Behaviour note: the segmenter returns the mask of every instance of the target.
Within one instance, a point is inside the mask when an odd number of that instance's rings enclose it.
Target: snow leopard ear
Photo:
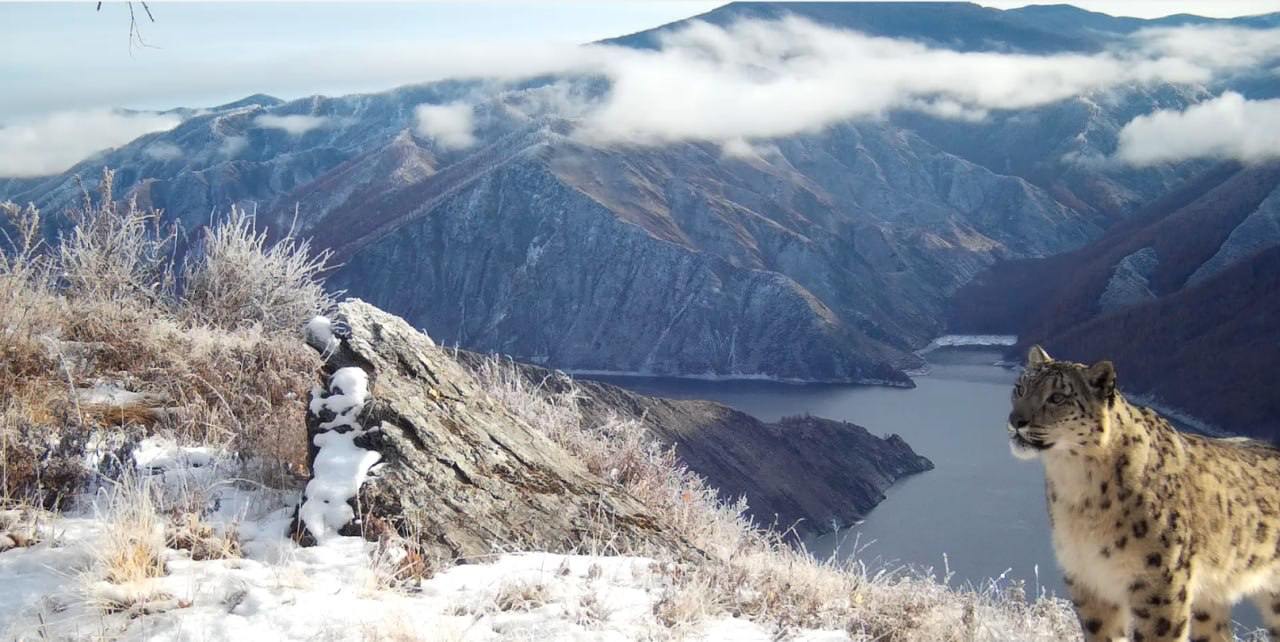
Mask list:
[[[1027,367],[1033,367],[1038,366],[1052,361],[1050,355],[1039,345],[1033,345],[1029,351],[1027,359]]]
[[[1114,400],[1116,388],[1116,372],[1112,361],[1101,361],[1087,368],[1086,379],[1090,385],[1100,397],[1110,402]]]

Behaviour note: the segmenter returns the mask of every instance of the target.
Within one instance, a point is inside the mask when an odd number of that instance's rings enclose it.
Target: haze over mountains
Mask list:
[[[1167,297],[1185,291],[1220,292],[1238,263],[1265,259],[1257,252],[1280,243],[1273,215],[1277,183],[1261,152],[1207,136],[1168,154],[1168,134],[1198,116],[1190,107],[1266,117],[1279,90],[1280,13],[1224,21],[1177,15],[1153,21],[1111,17],[1060,5],[1001,11],[965,4],[734,3],[691,20],[583,48],[583,58],[518,80],[463,79],[360,95],[283,101],[260,95],[208,110],[173,112],[176,128],[148,134],[54,176],[0,179],[0,196],[57,210],[79,198],[74,176],[92,177],[102,164],[117,168],[117,189],[163,209],[190,230],[234,204],[256,205],[260,219],[280,231],[292,227],[335,251],[342,265],[329,282],[409,320],[440,341],[569,370],[911,384],[906,372],[923,364],[913,352],[948,330],[1011,331],[1062,346],[1067,356],[1121,353],[1131,346],[1074,339],[1085,323],[1119,323],[1135,304],[1185,305]],[[1255,355],[1263,325],[1200,340],[1202,355],[1228,343]],[[1159,395],[1163,379],[1155,373],[1141,387]],[[994,270],[971,288],[961,289],[994,264]]]

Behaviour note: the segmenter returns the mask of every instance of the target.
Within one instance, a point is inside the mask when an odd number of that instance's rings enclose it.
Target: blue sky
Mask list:
[[[15,123],[63,110],[120,107],[148,109],[219,104],[259,91],[287,98],[378,90],[453,73],[469,59],[486,59],[489,67],[523,54],[633,32],[710,10],[721,3],[692,0],[606,1],[563,0],[550,2],[473,0],[468,2],[384,3],[195,3],[151,2],[156,23],[141,21],[142,35],[150,47],[129,46],[127,6],[109,2],[97,13],[92,2],[58,3],[0,3],[0,23],[9,27],[0,43],[0,123]],[[1234,15],[1280,10],[1280,0],[1078,0],[1078,5],[1115,14],[1154,16],[1177,12]],[[987,0],[983,3],[1004,8],[1026,4],[1017,0]]]

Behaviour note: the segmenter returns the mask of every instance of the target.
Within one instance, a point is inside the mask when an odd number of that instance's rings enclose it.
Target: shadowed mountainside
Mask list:
[[[1280,246],[1280,162],[1245,166],[1221,164],[1150,205],[1080,250],[1049,258],[999,264],[956,293],[950,312],[950,325],[956,332],[1008,332],[1022,337],[1010,355],[1016,356],[1032,343],[1042,343],[1056,356],[1079,361],[1114,359],[1127,389],[1154,397],[1231,432],[1280,440],[1280,415],[1269,381],[1254,375],[1280,354],[1275,334],[1280,318],[1277,313],[1277,250]]]

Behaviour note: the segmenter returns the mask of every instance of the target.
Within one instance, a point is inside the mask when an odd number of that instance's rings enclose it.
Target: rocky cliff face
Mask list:
[[[489,358],[469,352],[448,353],[400,319],[355,299],[339,305],[340,330],[323,319],[308,325],[308,341],[326,356],[321,386],[311,392],[307,422],[311,474],[295,519],[295,532],[303,542],[365,532],[373,521],[418,534],[439,554],[457,558],[486,554],[495,542],[526,547],[572,548],[596,536],[587,523],[615,523],[617,531],[607,534],[634,549],[651,543],[675,551],[684,545],[625,491],[589,472],[578,460],[528,425],[479,385],[471,373]],[[745,496],[758,524],[801,533],[828,530],[854,522],[883,499],[883,491],[899,478],[933,467],[898,437],[878,438],[857,425],[801,416],[770,424],[712,402],[667,400],[641,396],[604,383],[575,382],[562,373],[521,365],[520,374],[549,392],[576,391],[588,421],[603,421],[609,414],[636,419],[651,438],[674,446],[680,460],[718,489],[726,502]]]
[[[515,364],[528,381],[551,392],[573,391],[580,397],[582,410],[597,423],[612,414],[637,420],[657,442],[674,446],[681,461],[719,490],[724,500],[747,497],[748,512],[758,524],[807,533],[828,531],[855,523],[884,499],[884,491],[900,478],[933,469],[933,464],[896,435],[880,438],[859,425],[808,416],[787,418],[770,424],[715,402],[648,397],[602,382],[571,378],[562,373],[528,365]],[[458,352],[459,362],[470,368],[479,367],[492,357],[466,352]]]
[[[332,281],[410,320],[444,341],[573,370],[908,384],[901,370],[920,365],[911,350],[938,332],[936,312],[947,294],[998,257],[1048,253],[1084,242],[1098,229],[1024,181],[1001,176],[937,150],[912,135],[873,127],[844,127],[834,136],[801,138],[779,145],[776,157],[732,160],[705,146],[684,144],[653,150],[598,148],[565,139],[554,123],[531,126],[428,178],[332,208],[313,228],[320,244],[337,248],[344,264]],[[416,301],[440,301],[428,311]]]
[[[350,300],[340,305],[339,317],[349,324],[349,333],[330,331],[327,322],[309,324],[309,342],[327,356],[323,374],[325,386],[312,391],[308,416],[311,475],[296,516],[294,530],[303,542],[362,532],[371,519],[390,524],[403,533],[414,533],[432,553],[450,558],[469,558],[489,554],[498,545],[561,551],[592,540],[594,522],[613,524],[607,536],[641,549],[648,542],[676,552],[685,546],[635,500],[590,472],[563,449],[528,426],[479,388],[472,377],[442,349],[402,320],[359,301]]]

